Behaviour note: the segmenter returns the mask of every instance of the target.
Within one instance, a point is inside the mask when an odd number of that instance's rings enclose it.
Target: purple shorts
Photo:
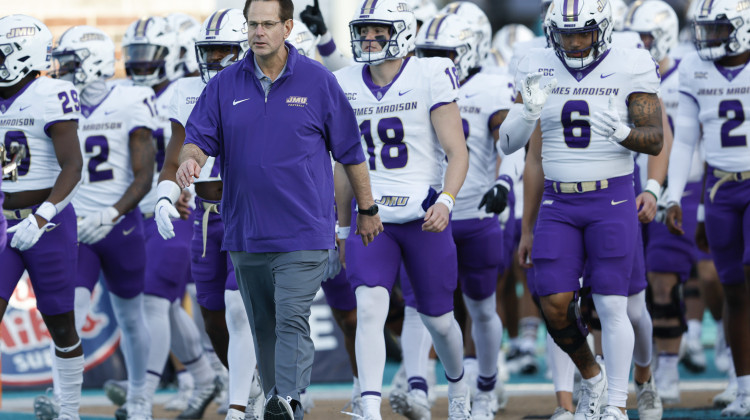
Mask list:
[[[92,291],[99,278],[100,271],[103,271],[108,290],[120,298],[129,299],[134,297],[143,292],[146,262],[146,256],[142,214],[137,207],[121,220],[105,238],[96,243],[91,245],[80,243],[78,254],[78,269],[76,287],[84,287]]]
[[[474,300],[482,300],[492,295],[496,291],[498,271],[503,261],[503,235],[496,217],[491,218],[462,220],[451,222],[453,238],[456,245],[458,260],[458,276],[463,294]]]
[[[190,241],[192,234],[192,226],[193,216],[186,220],[172,220],[175,237],[165,241],[159,233],[154,217],[144,218],[143,224],[145,237],[146,259],[146,269],[144,289],[144,293],[164,298],[172,302],[181,297],[190,278]]]
[[[643,227],[642,223],[638,223],[638,230],[636,240],[636,245],[634,249],[634,257],[630,275],[630,281],[628,289],[628,296],[632,296],[637,294],[644,290],[648,287],[648,282],[646,274],[643,235],[642,231]],[[584,278],[583,287],[591,287],[592,278],[589,274],[588,264],[587,262],[584,272]]]
[[[196,298],[199,305],[207,310],[220,311],[225,309],[224,290],[237,290],[236,279],[234,275],[234,268],[230,260],[228,252],[221,250],[224,233],[224,226],[220,214],[213,212],[209,213],[207,227],[207,237],[204,252],[203,233],[203,219],[206,212],[202,203],[220,204],[220,202],[206,200],[196,197],[195,202],[194,219],[192,232],[191,251],[191,272],[196,288]],[[230,284],[230,273],[233,280],[234,288]]]
[[[740,182],[730,181],[721,185],[712,202],[709,197],[709,193],[718,180],[713,174],[713,168],[709,167],[706,187],[705,206],[705,223],[708,242],[720,280],[724,284],[734,285],[745,283],[744,266],[750,266],[750,179]]]
[[[356,297],[350,283],[347,278],[346,270],[342,268],[339,274],[332,279],[328,279],[322,282],[321,286],[324,292],[327,304],[332,308],[341,311],[350,311],[356,309]]]
[[[376,237],[366,248],[358,236],[350,235],[346,242],[346,261],[348,269],[347,276],[354,290],[360,286],[374,287],[382,286],[390,292],[398,276],[401,264],[403,262],[414,292],[418,312],[430,316],[440,316],[453,310],[453,293],[456,289],[458,273],[456,247],[454,243],[450,224],[443,232],[437,233],[422,231],[422,219],[402,224],[384,223],[384,232]],[[354,230],[355,221],[352,225]]]
[[[633,174],[609,179],[607,188],[584,193],[557,193],[553,191],[553,181],[545,181],[545,189],[536,226],[532,255],[535,271],[534,283],[538,296],[542,296],[580,290],[579,278],[584,274],[584,264],[591,278],[592,293],[606,295],[628,295],[638,229],[638,224],[633,185]]]
[[[401,288],[402,295],[404,302],[404,306],[414,308],[416,309],[417,304],[412,287],[404,266],[402,262],[399,271],[398,278],[398,282]]]
[[[0,297],[8,302],[25,268],[28,272],[36,296],[37,307],[43,315],[58,315],[74,310],[74,293],[78,261],[77,224],[75,212],[72,205],[68,205],[50,221],[58,225],[43,234],[34,246],[22,252],[8,246],[0,254]],[[15,226],[23,220],[8,220],[9,227]],[[6,233],[6,243],[10,244],[13,233]],[[31,210],[35,211],[38,206],[34,206]]]

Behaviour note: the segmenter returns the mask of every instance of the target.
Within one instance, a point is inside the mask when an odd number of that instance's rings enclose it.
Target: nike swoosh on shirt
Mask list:
[[[130,229],[126,230],[122,230],[123,236],[127,236],[133,232],[135,228],[135,226]]]
[[[614,206],[621,204],[628,201],[628,200],[617,201],[611,200],[611,205]]]
[[[238,100],[234,100],[233,102],[233,106],[237,106],[236,105],[249,100],[251,98],[245,98],[247,99]]]
[[[60,223],[55,224],[55,225],[45,228],[45,232],[49,232],[53,230],[60,225],[59,224]]]
[[[612,73],[608,74],[602,74],[601,73],[600,78],[606,78],[611,76],[615,74],[616,73]]]
[[[30,104],[29,106],[21,107],[19,109],[20,113],[21,112],[29,108],[30,107],[32,106]]]
[[[116,110],[111,110],[109,111],[105,111],[105,116],[108,115],[112,114],[116,112]]]
[[[414,89],[409,89],[411,90],[403,91],[404,92],[400,91],[399,92],[399,96],[402,96],[412,91]]]
[[[510,141],[508,133],[507,135],[506,133],[507,147],[510,148],[509,145],[510,147]]]

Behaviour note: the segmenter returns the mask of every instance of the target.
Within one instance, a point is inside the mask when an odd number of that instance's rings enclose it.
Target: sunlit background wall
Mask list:
[[[118,60],[120,56],[119,45],[126,28],[132,22],[140,17],[152,15],[166,15],[173,12],[182,12],[193,16],[201,22],[217,9],[232,7],[242,9],[245,0],[28,0],[3,0],[0,15],[19,13],[28,14],[40,19],[46,23],[56,38],[69,27],[84,24],[98,27],[108,33],[113,39],[118,47]],[[493,25],[493,31],[499,30],[502,25],[509,23],[523,23],[539,33],[539,19],[541,7],[541,0],[472,0],[486,12]],[[356,0],[319,0],[329,28],[342,51],[349,54],[349,34],[347,25],[360,1]],[[690,0],[667,0],[673,5],[679,14]],[[294,0],[296,15],[308,4],[312,4],[312,0]],[[439,7],[450,2],[447,0],[434,0]],[[123,67],[120,62],[117,75],[121,76]]]

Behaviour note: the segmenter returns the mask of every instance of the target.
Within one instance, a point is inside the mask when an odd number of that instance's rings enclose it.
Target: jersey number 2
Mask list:
[[[739,100],[724,100],[719,105],[719,118],[727,118],[727,121],[722,124],[721,131],[721,143],[722,147],[728,147],[747,146],[747,139],[745,135],[731,135],[730,132],[741,125],[745,120],[744,110],[742,104]],[[730,118],[730,112],[734,115]]]
[[[101,170],[96,168],[108,160],[109,150],[109,146],[106,136],[96,135],[88,137],[85,141],[85,151],[87,154],[92,153],[98,148],[98,154],[90,157],[88,163],[87,168],[89,172],[89,183],[98,182],[113,179],[113,173],[112,169]]]

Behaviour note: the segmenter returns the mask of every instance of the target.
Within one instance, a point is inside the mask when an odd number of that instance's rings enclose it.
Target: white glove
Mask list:
[[[621,121],[619,112],[615,108],[615,96],[610,94],[609,99],[608,111],[602,112],[596,112],[590,119],[591,130],[595,133],[619,144],[627,138],[632,129]]]
[[[553,78],[544,88],[540,88],[540,80],[543,75],[541,72],[529,73],[522,81],[521,92],[524,104],[524,111],[523,116],[525,120],[533,121],[538,120],[549,95],[557,85],[557,79]]]
[[[326,278],[323,280],[332,279],[338,275],[342,268],[341,262],[340,261],[338,249],[334,248],[328,250],[328,263],[327,267]]]
[[[120,217],[119,211],[113,207],[108,207],[98,212],[87,216],[78,222],[78,233],[79,241],[85,244],[93,244],[101,240],[106,237],[116,224],[120,222],[124,216]]]
[[[35,216],[32,214],[16,225],[7,229],[8,233],[16,232],[11,241],[10,246],[16,248],[20,251],[25,251],[35,245],[42,235],[47,229],[56,227],[57,225],[53,223],[47,223],[39,229]]]
[[[162,197],[157,202],[155,208],[155,213],[154,215],[159,233],[166,240],[176,237],[171,219],[174,218],[176,219],[180,217],[179,213],[173,204],[169,200],[167,197]]]

